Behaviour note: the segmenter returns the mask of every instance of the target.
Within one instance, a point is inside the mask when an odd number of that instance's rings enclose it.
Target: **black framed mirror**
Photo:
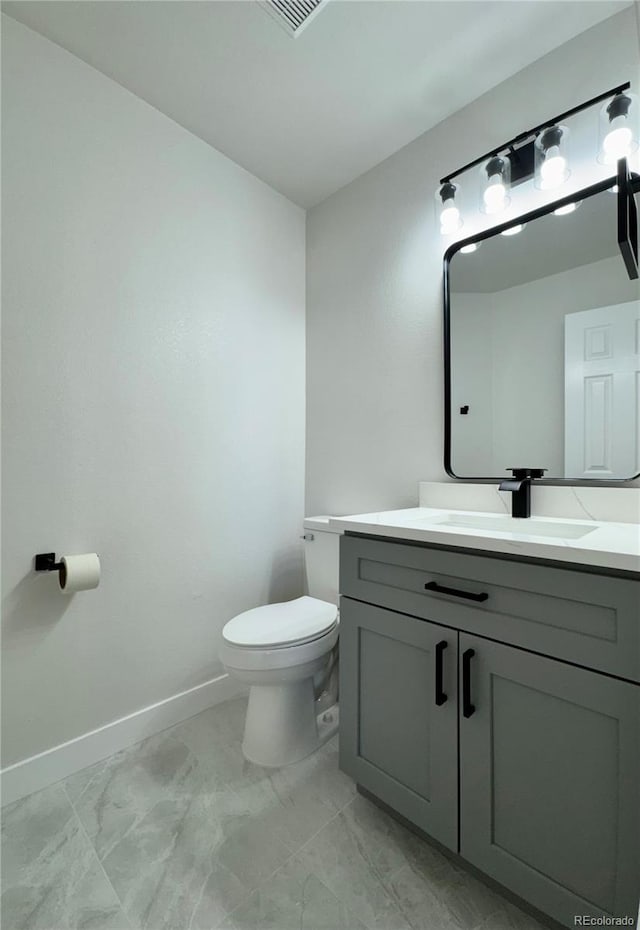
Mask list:
[[[445,394],[445,469],[450,476],[466,480],[500,482],[512,467],[546,468],[545,482],[559,484],[626,481],[640,474],[640,289],[637,276],[637,219],[633,192],[639,187],[637,176],[629,177],[624,161],[614,177],[452,245],[444,256]]]

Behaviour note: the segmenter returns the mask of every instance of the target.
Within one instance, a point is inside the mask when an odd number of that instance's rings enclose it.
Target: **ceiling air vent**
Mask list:
[[[325,6],[328,0],[260,0],[260,4],[282,25],[291,36],[297,37],[318,12],[320,8]]]

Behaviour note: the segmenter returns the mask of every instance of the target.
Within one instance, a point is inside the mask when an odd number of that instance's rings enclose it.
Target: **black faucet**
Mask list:
[[[499,490],[508,491],[512,491],[512,518],[530,518],[530,491],[532,479],[542,478],[546,469],[514,468],[510,468],[506,470],[512,471],[513,477],[505,480],[499,485]]]

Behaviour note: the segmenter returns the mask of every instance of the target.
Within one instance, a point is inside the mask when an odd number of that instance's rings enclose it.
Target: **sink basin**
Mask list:
[[[517,533],[525,535],[566,539],[578,539],[594,531],[598,525],[588,526],[575,523],[547,522],[531,518],[515,519],[506,515],[487,516],[483,515],[476,516],[468,514],[460,515],[451,514],[445,519],[437,522],[438,526],[455,528],[455,527],[507,533]]]

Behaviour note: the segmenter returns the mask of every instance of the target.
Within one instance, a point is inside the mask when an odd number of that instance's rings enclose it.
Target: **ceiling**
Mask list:
[[[618,256],[620,278],[625,281],[626,273],[617,242],[617,197],[608,190],[585,199],[575,212],[564,216],[557,216],[551,213],[530,221],[518,235],[507,237],[496,235],[484,241],[475,252],[465,254],[457,252],[451,262],[450,276],[452,293],[494,293],[597,262],[614,256]],[[631,286],[632,294],[637,292],[635,281]]]
[[[26,0],[2,4],[6,13],[54,41],[132,91],[300,205],[314,205],[497,84],[576,35],[631,4],[622,0],[407,0],[329,0],[297,38],[293,38],[254,0],[111,0]]]

